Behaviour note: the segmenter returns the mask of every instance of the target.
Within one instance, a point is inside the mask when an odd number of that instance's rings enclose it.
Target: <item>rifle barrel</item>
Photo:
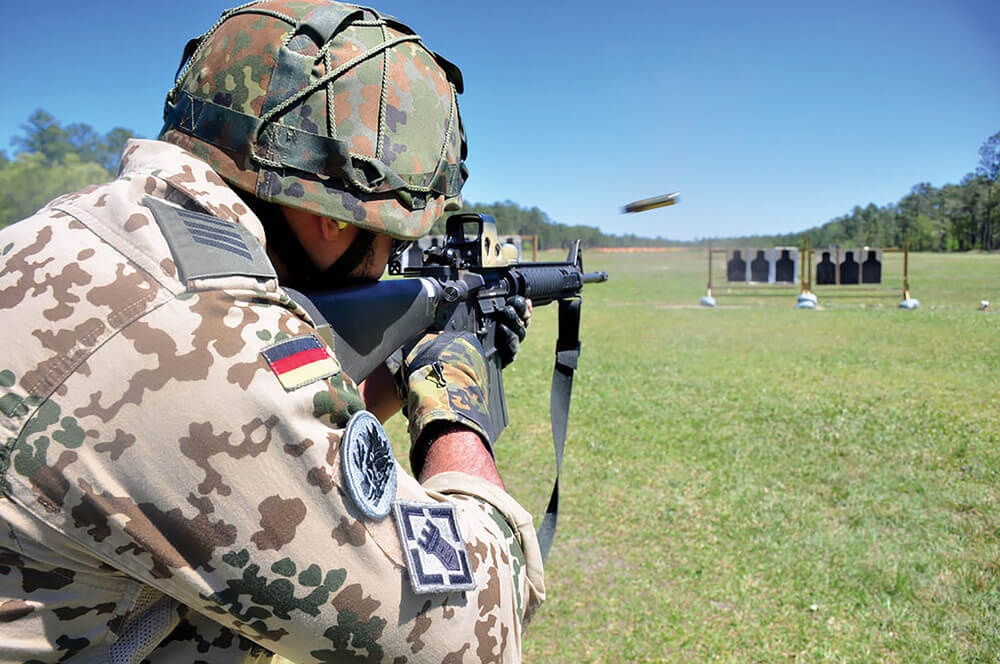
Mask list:
[[[585,273],[583,276],[583,283],[599,283],[608,281],[608,276],[607,272],[601,271],[596,272]]]

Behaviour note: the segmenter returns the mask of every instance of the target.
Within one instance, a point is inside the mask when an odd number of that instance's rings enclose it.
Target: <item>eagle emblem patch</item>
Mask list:
[[[396,493],[397,481],[394,456],[387,435],[378,419],[368,411],[363,410],[354,414],[347,423],[341,442],[342,467],[348,493],[360,511],[371,519],[379,520],[388,515]]]

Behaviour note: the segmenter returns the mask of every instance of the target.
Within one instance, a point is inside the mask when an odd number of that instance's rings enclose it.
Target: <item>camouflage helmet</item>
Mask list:
[[[173,90],[167,96],[160,139],[177,144],[206,161],[226,182],[265,201],[298,208],[403,240],[423,237],[445,209],[460,209],[460,190],[468,174],[464,164],[467,146],[455,96],[463,90],[458,67],[425,48],[417,34],[396,19],[368,8],[320,0],[261,0],[228,10],[204,35],[187,43]]]

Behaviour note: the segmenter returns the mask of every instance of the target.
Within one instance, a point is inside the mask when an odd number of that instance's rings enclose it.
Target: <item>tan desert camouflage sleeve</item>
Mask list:
[[[312,334],[313,329],[280,293],[222,288],[155,299],[149,311],[103,342],[38,410],[11,450],[6,491],[25,511],[103,562],[296,663],[345,661],[519,661],[523,625],[543,596],[540,564],[528,514],[509,496],[470,476],[437,477],[428,492],[397,465],[398,498],[415,501],[449,501],[456,505],[476,584],[476,590],[416,596],[410,589],[399,537],[391,516],[375,522],[361,514],[343,489],[339,459],[341,433],[349,415],[364,407],[355,385],[340,374],[287,392],[260,352],[282,339]]]

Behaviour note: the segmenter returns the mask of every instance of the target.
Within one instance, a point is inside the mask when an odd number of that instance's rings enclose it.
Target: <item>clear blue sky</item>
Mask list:
[[[918,182],[955,183],[974,168],[980,143],[1000,128],[1000,0],[843,0],[652,2],[479,2],[390,0],[372,4],[410,24],[435,49],[463,68],[467,90],[460,100],[470,142],[468,200],[509,200],[543,209],[557,222],[596,225],[607,232],[689,238],[794,231],[820,224],[861,204],[894,202]],[[208,28],[228,5],[205,1],[69,3],[57,0],[38,5],[18,2],[8,6],[0,49],[5,78],[0,115],[0,147],[5,147],[32,110],[43,107],[64,123],[83,122],[102,132],[120,125],[152,138],[159,130],[162,103],[186,40]],[[681,192],[680,205],[639,214],[620,214],[623,203],[671,191]]]

